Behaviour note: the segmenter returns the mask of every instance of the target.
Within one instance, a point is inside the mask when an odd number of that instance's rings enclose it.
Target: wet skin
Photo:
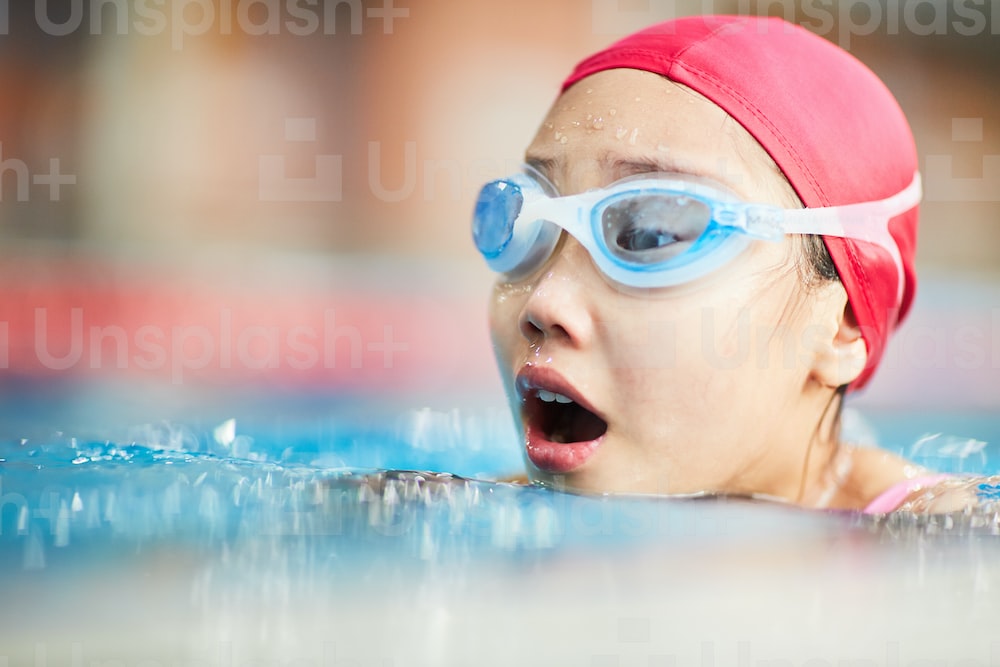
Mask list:
[[[899,461],[872,463],[861,477],[843,459],[852,452],[833,443],[826,409],[837,387],[859,374],[865,360],[864,343],[851,321],[845,293],[838,281],[806,288],[799,270],[801,239],[754,243],[742,255],[712,274],[687,285],[649,290],[622,288],[604,277],[578,242],[565,233],[552,256],[533,274],[508,282],[502,275],[494,287],[490,308],[491,335],[508,399],[524,438],[527,470],[530,479],[584,492],[693,493],[702,491],[766,495],[804,504],[858,505],[904,474]],[[675,172],[711,178],[747,201],[799,207],[793,190],[761,146],[718,107],[697,93],[652,74],[631,70],[609,70],[580,81],[559,98],[526,152],[526,161],[540,170],[563,196],[602,187],[636,173]],[[587,408],[556,419],[551,393],[539,400],[539,391],[558,393]]]

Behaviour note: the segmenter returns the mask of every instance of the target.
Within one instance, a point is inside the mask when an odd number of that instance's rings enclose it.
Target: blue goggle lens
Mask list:
[[[513,237],[514,225],[524,203],[524,197],[520,187],[511,181],[499,180],[487,184],[483,187],[476,202],[473,221],[473,238],[477,248],[486,258],[494,258],[502,253]]]

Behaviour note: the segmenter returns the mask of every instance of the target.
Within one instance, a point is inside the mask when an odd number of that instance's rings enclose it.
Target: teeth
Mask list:
[[[552,403],[555,399],[555,393],[549,391],[543,390],[538,390],[538,398],[544,402]]]
[[[541,389],[537,392],[538,397],[541,401],[549,403],[554,402],[565,404],[572,403],[573,400],[561,394]]]

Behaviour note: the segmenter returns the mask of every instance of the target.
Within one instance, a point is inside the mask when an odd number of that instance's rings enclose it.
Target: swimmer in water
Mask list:
[[[472,232],[479,251],[498,274],[490,305],[490,331],[506,393],[523,441],[528,479],[563,490],[594,493],[725,494],[771,498],[809,507],[887,512],[905,506],[944,479],[885,451],[841,442],[839,424],[845,394],[863,387],[876,369],[890,335],[910,308],[915,289],[914,258],[921,187],[913,136],[894,97],[872,72],[847,52],[798,26],[773,18],[702,16],[664,22],[627,37],[576,66],[527,150],[523,171],[484,186],[476,205]]]

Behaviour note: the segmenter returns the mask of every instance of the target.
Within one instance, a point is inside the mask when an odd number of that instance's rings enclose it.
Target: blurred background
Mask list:
[[[0,3],[0,341],[0,385],[7,396],[60,402],[59,420],[119,411],[125,419],[169,417],[263,392],[269,410],[298,409],[301,396],[407,396],[431,404],[502,401],[485,328],[485,305],[491,278],[469,243],[469,214],[480,183],[512,171],[565,76],[579,59],[629,32],[665,18],[708,12],[782,15],[845,47],[879,74],[896,95],[914,127],[926,189],[918,263],[923,279],[915,309],[860,404],[891,410],[995,414],[1000,405],[1000,69],[1000,12],[993,3],[954,3],[937,0],[750,1],[746,0],[506,0],[18,0]],[[7,429],[24,417],[22,404],[7,400]]]

